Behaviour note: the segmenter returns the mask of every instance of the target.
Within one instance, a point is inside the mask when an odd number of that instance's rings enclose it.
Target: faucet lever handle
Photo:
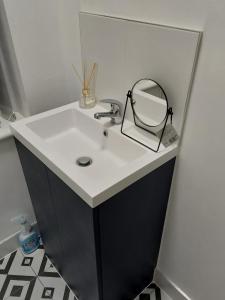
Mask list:
[[[100,100],[100,102],[105,103],[111,104],[111,107],[114,112],[115,108],[116,110],[117,108],[122,116],[123,109],[123,106],[121,102],[119,100],[113,99],[102,99],[104,100]]]

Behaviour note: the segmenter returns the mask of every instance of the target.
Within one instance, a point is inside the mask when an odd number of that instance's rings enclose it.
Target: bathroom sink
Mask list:
[[[96,179],[99,175],[99,180],[102,180],[102,175],[109,176],[113,171],[118,172],[118,168],[119,168],[137,159],[146,153],[146,150],[133,143],[129,140],[124,138],[120,133],[108,130],[104,125],[87,115],[73,108],[68,108],[68,109],[32,122],[28,123],[27,126],[34,133],[42,139],[45,144],[64,159],[75,168],[79,168],[75,163],[78,158],[83,156],[90,157],[93,162],[85,172],[91,181],[93,175]],[[110,174],[106,172],[110,169]],[[123,143],[123,147],[119,146]]]
[[[104,108],[98,105],[94,108],[88,110],[80,109],[77,102],[71,104],[20,120],[11,125],[12,132],[17,139],[22,143],[81,197],[85,201],[92,207],[95,207],[118,192],[158,167],[170,159],[176,156],[177,152],[177,145],[175,144],[157,153],[151,151],[126,137],[120,133],[120,125],[111,125],[108,119],[95,120],[93,116],[95,112],[104,111]],[[81,166],[76,162],[81,157],[87,157],[90,159],[86,166]]]

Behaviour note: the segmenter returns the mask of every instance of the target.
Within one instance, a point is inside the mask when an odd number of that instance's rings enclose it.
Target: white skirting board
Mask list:
[[[157,269],[156,268],[154,275],[154,282],[162,289],[174,300],[193,300],[185,294],[174,282],[169,279],[164,275]]]
[[[19,247],[18,238],[17,238],[20,231],[12,235],[1,241],[0,242],[0,259],[11,253],[17,249]],[[32,224],[33,227],[34,225],[35,230],[39,232],[37,225],[37,223]]]

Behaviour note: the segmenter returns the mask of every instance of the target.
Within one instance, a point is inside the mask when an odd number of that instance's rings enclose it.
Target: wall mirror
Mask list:
[[[169,105],[167,96],[164,90],[160,84],[154,80],[145,78],[137,81],[128,92],[125,107],[121,128],[121,133],[151,150],[158,153],[164,135],[169,115],[171,118],[171,124],[172,122],[172,117],[173,113],[172,109]],[[132,130],[132,134],[128,133],[125,129],[124,123],[125,123],[127,112],[129,110],[128,105],[130,103],[132,115],[130,119],[133,125]],[[150,139],[149,134],[153,136],[155,147],[149,146],[146,140]],[[141,137],[140,132],[144,133],[144,139],[137,138],[137,132]]]

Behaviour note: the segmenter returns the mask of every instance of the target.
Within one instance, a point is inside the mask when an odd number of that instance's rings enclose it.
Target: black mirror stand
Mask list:
[[[156,136],[156,135],[151,129],[152,126],[147,126],[145,123],[145,127],[150,127],[147,129],[137,123],[137,117],[133,106],[134,104],[132,98],[132,92],[130,89],[127,94],[126,102],[123,115],[121,127],[121,133],[134,141],[135,141],[143,146],[156,153],[158,152],[162,141],[165,130],[168,121],[169,115],[171,119],[171,124],[172,122],[173,112],[172,107],[168,108],[165,118],[163,122],[163,128],[160,135],[159,140],[158,147],[157,145],[156,149],[152,148],[145,144],[139,141],[135,138],[131,136],[124,132],[124,123],[126,115],[128,103],[129,101],[131,106],[133,116],[134,124],[139,128],[147,132]]]

